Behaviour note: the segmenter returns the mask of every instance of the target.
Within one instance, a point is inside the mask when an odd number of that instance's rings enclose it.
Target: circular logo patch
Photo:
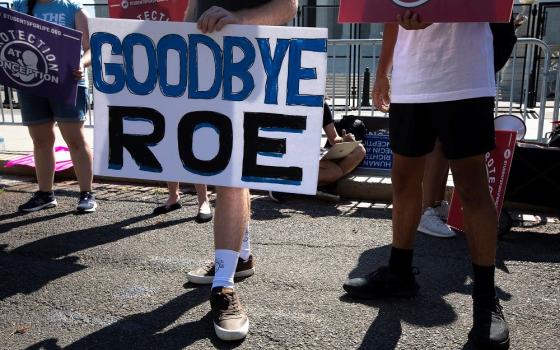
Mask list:
[[[0,65],[8,77],[16,83],[23,86],[31,87],[36,86],[42,83],[48,75],[48,68],[47,61],[43,54],[34,46],[24,41],[12,41],[3,46],[0,52]]]
[[[410,8],[417,7],[426,3],[431,0],[391,0],[397,5],[403,7]]]

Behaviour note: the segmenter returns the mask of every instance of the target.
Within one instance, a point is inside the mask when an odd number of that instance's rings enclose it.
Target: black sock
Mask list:
[[[474,280],[473,295],[473,299],[475,303],[483,305],[494,305],[496,296],[495,289],[495,282],[494,278],[495,274],[495,266],[480,266],[473,263]]]
[[[398,275],[408,275],[412,273],[412,267],[413,249],[403,249],[392,247],[389,265],[390,270]]]

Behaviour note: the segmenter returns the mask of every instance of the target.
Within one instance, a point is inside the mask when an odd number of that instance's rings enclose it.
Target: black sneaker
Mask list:
[[[48,192],[37,191],[33,194],[32,198],[23,204],[18,207],[18,211],[23,212],[32,212],[57,206],[57,201],[52,191]]]
[[[346,282],[343,287],[350,297],[361,299],[371,299],[387,297],[409,298],[417,295],[419,287],[415,279],[415,274],[413,273],[405,277],[401,277],[391,271],[387,266],[381,267],[364,277],[351,279]]]
[[[241,305],[238,295],[232,288],[214,287],[211,292],[210,301],[213,321],[215,332],[219,339],[226,341],[231,341],[240,340],[246,337],[249,327],[249,321],[247,316]]]
[[[494,304],[489,306],[477,305],[476,302],[473,306],[473,326],[469,334],[469,337],[477,347],[484,349],[509,349],[510,342],[509,337],[509,329],[504,317],[501,306],[498,300],[496,299]]]
[[[87,191],[82,191],[84,192],[80,192],[79,202],[77,206],[77,211],[81,213],[95,212],[97,205],[94,195],[91,192]]]

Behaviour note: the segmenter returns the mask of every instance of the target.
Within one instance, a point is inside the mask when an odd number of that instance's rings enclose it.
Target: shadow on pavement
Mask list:
[[[343,205],[350,203],[350,201],[330,202],[318,200],[315,196],[294,195],[290,195],[286,199],[279,203],[274,202],[269,198],[264,196],[252,199],[252,204],[253,210],[251,216],[251,220],[263,221],[290,218],[292,213],[298,213],[314,218],[334,216],[341,217],[355,217],[381,219],[391,219],[391,210],[367,208],[368,209],[354,208],[350,210],[346,207],[342,208]],[[349,210],[349,214],[344,212]]]
[[[0,246],[0,293],[0,300],[19,293],[27,294],[36,291],[51,281],[70,274],[87,267],[77,263],[78,257],[68,257],[67,255],[98,246],[110,243],[156,229],[162,229],[194,220],[194,218],[184,218],[166,221],[158,221],[146,226],[134,227],[128,227],[152,217],[151,213],[111,224],[83,229],[74,230],[64,233],[46,237],[20,246],[10,251],[6,251],[7,246]],[[50,218],[67,215],[69,213],[62,213],[51,216]]]
[[[97,349],[156,349],[166,350],[183,349],[202,339],[210,339],[214,347],[222,349],[232,349],[238,346],[243,342],[227,344],[219,340],[213,330],[210,312],[199,320],[178,325],[168,330],[163,331],[191,309],[205,302],[208,298],[210,288],[194,288],[149,312],[130,315],[110,325],[84,337],[63,348],[57,344],[58,340],[54,338],[46,339],[27,348],[27,350],[57,350],[64,349],[68,350]]]
[[[28,217],[28,213],[13,213],[0,216],[0,221],[6,220],[18,217],[22,217],[23,219],[19,221],[15,222],[11,222],[5,223],[0,224],[0,234],[8,231],[22,226],[34,224],[40,222],[47,221],[67,216],[73,214],[70,212],[58,212],[53,214],[41,216],[33,217],[32,218]]]
[[[26,213],[14,212],[11,213],[0,215],[0,222],[18,217],[22,217],[26,215]]]
[[[427,328],[449,325],[459,317],[443,297],[456,293],[470,295],[472,290],[471,279],[472,270],[465,239],[463,235],[451,240],[444,240],[418,234],[416,239],[414,265],[421,269],[417,279],[421,287],[419,294],[415,299],[388,299],[372,301],[351,299],[346,294],[340,298],[343,302],[364,304],[378,309],[378,314],[364,336],[360,349],[395,349],[402,334],[401,321],[420,327]],[[560,263],[560,256],[558,249],[560,242],[560,235],[531,232],[512,232],[505,240],[499,242],[497,263],[506,273],[510,273],[506,265],[506,261],[518,261]],[[357,265],[349,274],[349,278],[361,276],[388,262],[391,246],[387,245],[365,251],[359,258]],[[510,300],[512,295],[497,286],[497,295],[502,300]],[[475,349],[469,340],[462,349]]]
[[[504,262],[509,261],[560,263],[560,231],[554,234],[548,233],[524,231],[513,231],[502,237],[498,244],[497,257],[497,267],[509,273]]]

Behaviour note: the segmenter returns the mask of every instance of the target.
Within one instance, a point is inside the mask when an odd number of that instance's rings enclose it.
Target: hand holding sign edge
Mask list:
[[[408,10],[402,15],[397,13],[396,19],[400,26],[407,30],[420,30],[428,27],[433,23],[426,23],[422,22],[420,16],[416,13]]]

